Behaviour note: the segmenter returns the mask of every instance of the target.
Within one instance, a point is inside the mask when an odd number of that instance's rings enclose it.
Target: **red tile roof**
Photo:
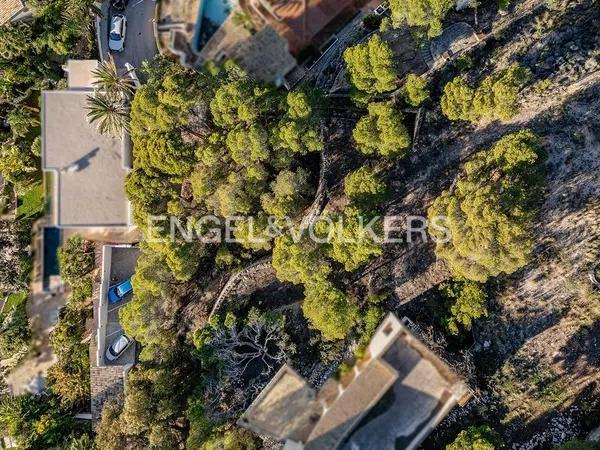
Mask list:
[[[273,18],[271,24],[288,42],[292,53],[298,52],[309,45],[314,37],[328,24],[337,17],[340,13],[353,4],[353,0],[290,0],[275,8],[275,12],[282,19],[281,23]]]

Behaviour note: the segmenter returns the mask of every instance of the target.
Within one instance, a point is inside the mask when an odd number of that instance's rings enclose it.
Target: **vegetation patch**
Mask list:
[[[44,193],[42,181],[39,181],[25,187],[22,192],[17,195],[18,200],[17,215],[17,219],[25,219],[35,217],[42,213],[44,209]]]

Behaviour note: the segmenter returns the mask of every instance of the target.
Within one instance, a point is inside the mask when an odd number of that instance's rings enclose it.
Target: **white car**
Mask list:
[[[127,335],[123,334],[117,338],[107,349],[105,355],[107,360],[111,361],[115,361],[117,359],[131,346],[134,341],[126,336]]]
[[[120,14],[112,16],[110,27],[109,42],[109,48],[111,51],[122,52],[124,49],[124,45],[126,33],[127,20],[125,16]]]

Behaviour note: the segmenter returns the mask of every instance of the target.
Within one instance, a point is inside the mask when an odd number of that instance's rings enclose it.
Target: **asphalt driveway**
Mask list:
[[[154,36],[153,27],[154,10],[156,4],[155,0],[130,0],[124,12],[117,11],[111,6],[109,1],[103,2],[99,33],[101,42],[101,50],[103,59],[108,57],[108,38],[110,22],[112,15],[117,14],[124,14],[127,19],[127,28],[124,51],[119,53],[115,52],[113,54],[117,67],[124,67],[124,63],[129,63],[136,68],[140,67],[143,61],[153,59],[158,52]]]

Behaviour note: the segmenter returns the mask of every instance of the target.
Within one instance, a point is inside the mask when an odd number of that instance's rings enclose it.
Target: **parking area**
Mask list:
[[[158,52],[154,35],[154,13],[156,2],[155,0],[129,0],[129,1],[124,11],[118,11],[112,6],[110,1],[104,1],[102,5],[102,16],[99,20],[99,37],[101,44],[102,59],[107,58],[109,54],[108,39],[111,19],[116,14],[121,14],[125,16],[127,20],[127,25],[124,48],[123,52],[112,52],[117,67],[124,67],[126,62],[132,65],[136,68],[140,68],[143,61],[153,59]]]
[[[124,246],[105,246],[103,250],[103,276],[99,312],[98,343],[99,365],[114,366],[123,366],[135,363],[136,345],[132,345],[118,358],[114,361],[109,361],[105,356],[107,348],[122,335],[123,330],[119,320],[119,310],[131,301],[132,293],[128,294],[121,300],[116,303],[108,302],[107,292],[110,287],[129,279],[134,273],[139,253],[139,248]]]

